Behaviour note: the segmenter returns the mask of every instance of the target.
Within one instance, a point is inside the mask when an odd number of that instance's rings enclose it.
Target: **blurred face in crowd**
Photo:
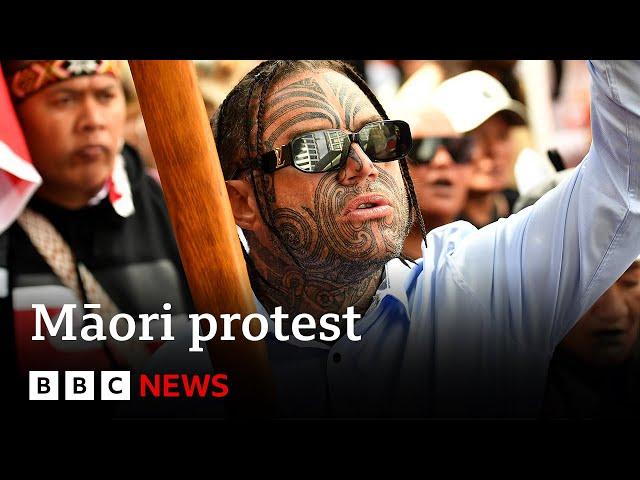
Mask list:
[[[28,97],[16,106],[34,165],[43,177],[43,185],[39,194],[50,198],[62,197],[69,192],[81,192],[90,198],[102,188],[113,169],[115,158],[121,147],[126,114],[124,96],[120,81],[110,75],[89,75],[74,78],[53,84]]]
[[[304,173],[290,165],[265,176],[267,187],[266,196],[272,198],[271,205],[275,226],[283,241],[303,267],[316,272],[325,271],[334,276],[339,269],[345,277],[361,270],[367,263],[378,264],[398,255],[408,232],[408,202],[398,162],[373,163],[357,143],[353,143],[348,158],[341,170],[322,173]],[[330,129],[358,132],[365,124],[382,119],[375,108],[362,91],[346,76],[330,70],[295,73],[277,82],[271,88],[265,103],[264,126],[265,151],[284,145],[304,133]],[[256,235],[261,245],[270,250],[276,249],[267,227],[260,216],[256,203],[266,200],[249,198],[250,210],[239,204],[237,192],[249,189],[247,181],[233,180],[226,182],[231,186],[230,195],[238,225]]]
[[[513,150],[509,125],[501,114],[497,113],[468,134],[474,138],[475,146],[472,157],[472,170],[469,188],[474,191],[487,192],[500,191],[507,187],[511,173]]]
[[[423,216],[428,217],[446,218],[452,220],[458,217],[466,202],[467,198],[470,168],[469,164],[460,164],[456,163],[447,149],[440,146],[429,164],[417,164],[409,161],[409,168]]]
[[[633,348],[638,338],[640,319],[640,262],[635,262],[596,302],[574,327],[560,344],[561,348],[572,353],[588,365],[601,367],[619,364],[630,358],[633,352]]]

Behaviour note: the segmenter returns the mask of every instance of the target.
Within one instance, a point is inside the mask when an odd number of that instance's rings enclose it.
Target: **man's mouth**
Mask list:
[[[501,177],[503,174],[503,169],[498,167],[494,167],[486,172],[487,175],[494,177]]]
[[[450,187],[454,184],[448,179],[444,178],[440,178],[433,182],[432,181],[432,185],[442,187]]]
[[[453,195],[455,191],[454,187],[454,183],[451,179],[444,176],[441,176],[430,181],[426,186],[428,189],[430,194],[435,196],[448,198]]]
[[[393,211],[390,200],[384,195],[371,193],[360,195],[349,201],[342,214],[348,221],[362,222],[368,220],[382,218],[392,214]]]
[[[99,144],[87,144],[75,150],[75,154],[83,158],[90,159],[100,157],[108,154],[108,149],[106,146]]]

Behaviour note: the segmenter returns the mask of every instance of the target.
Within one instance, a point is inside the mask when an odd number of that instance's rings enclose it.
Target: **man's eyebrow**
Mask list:
[[[290,132],[286,132],[290,136],[292,140],[302,135],[318,131],[329,130],[337,130],[330,125],[328,128],[318,128],[310,130],[306,128],[292,128]],[[380,121],[384,119],[379,115],[373,115],[363,121],[359,129],[355,130],[358,131],[367,124]]]
[[[370,123],[382,121],[383,119],[379,114],[368,117],[364,120],[360,122],[359,121],[360,125],[355,131],[359,131],[360,130],[366,125]]]
[[[330,127],[324,129],[331,129],[335,128],[332,116],[323,111],[310,111],[300,113],[279,125],[270,135],[265,143],[275,146],[274,142],[281,134],[286,133],[292,139],[305,133],[321,130],[324,130],[321,128],[316,128],[311,130],[307,128],[306,129],[296,128],[296,124],[307,121],[316,120],[326,120]]]
[[[335,130],[332,124],[326,128],[316,128],[312,129],[297,127],[292,127],[291,130],[286,132],[289,137],[290,135],[291,141],[300,136],[314,132],[318,131],[329,130]],[[275,147],[279,147],[282,145],[272,145]]]
[[[116,88],[116,85],[105,85],[89,88],[76,88],[65,86],[53,86],[50,91],[51,96],[59,94],[64,94],[79,95],[89,91],[96,91],[100,92],[112,90]]]
[[[76,89],[68,87],[60,87],[56,88],[53,88],[49,90],[49,96],[53,96],[59,94],[78,94],[82,92],[82,90],[80,89]]]

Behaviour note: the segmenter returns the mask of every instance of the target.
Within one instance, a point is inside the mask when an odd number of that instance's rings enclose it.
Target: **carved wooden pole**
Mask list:
[[[156,161],[166,201],[193,299],[198,313],[212,313],[218,320],[221,313],[240,313],[243,317],[256,311],[248,276],[221,168],[202,97],[199,91],[193,61],[180,61],[141,60],[129,62],[153,153]],[[274,391],[264,342],[251,342],[243,336],[240,322],[236,321],[231,324],[235,341],[210,340],[208,347],[215,371],[228,373],[229,396],[227,405],[233,415],[262,416],[272,414]]]

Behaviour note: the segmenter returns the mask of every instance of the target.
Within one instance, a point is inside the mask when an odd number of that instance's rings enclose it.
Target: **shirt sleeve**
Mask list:
[[[553,349],[582,315],[629,266],[640,253],[640,205],[638,201],[640,140],[640,61],[593,61],[588,63],[592,80],[591,96],[592,145],[587,155],[574,174],[544,196],[534,205],[506,219],[501,220],[465,237],[446,256],[446,264],[460,291],[471,292],[492,318],[501,319],[499,325],[519,341],[531,346],[531,342],[540,342],[540,346]]]

